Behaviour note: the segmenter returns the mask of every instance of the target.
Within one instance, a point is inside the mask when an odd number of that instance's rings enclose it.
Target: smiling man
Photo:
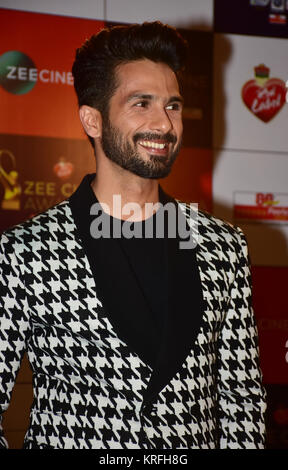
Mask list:
[[[257,334],[251,303],[251,290],[246,241],[240,229],[176,201],[162,191],[158,180],[168,175],[181,146],[183,101],[178,84],[178,76],[185,63],[186,44],[174,28],[154,22],[105,29],[85,42],[76,54],[73,71],[81,122],[95,153],[96,173],[85,177],[77,190],[69,199],[2,235],[0,250],[0,332],[0,404],[2,412],[7,409],[23,353],[27,351],[33,372],[34,396],[29,427],[23,444],[25,449],[172,449],[263,448],[265,436],[264,419],[265,397],[258,357]],[[180,244],[187,235],[192,244]],[[3,435],[0,441],[3,447],[8,446]]]
[[[166,64],[158,63],[146,59],[132,62],[119,66],[116,71],[118,82],[118,88],[111,98],[109,108],[109,117],[103,119],[103,129],[100,144],[96,149],[96,154],[99,160],[103,155],[116,163],[115,171],[119,171],[119,166],[143,178],[159,178],[167,176],[179,151],[182,133],[182,100],[175,74]],[[93,108],[82,106],[80,114],[83,125],[89,135],[98,138],[102,123],[101,115]],[[89,119],[90,112],[94,116],[95,128],[91,127]],[[153,186],[157,187],[157,183],[153,182]]]

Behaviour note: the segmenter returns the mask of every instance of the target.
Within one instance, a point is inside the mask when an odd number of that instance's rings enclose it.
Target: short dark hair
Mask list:
[[[74,86],[77,96],[79,106],[87,105],[98,109],[103,115],[107,116],[110,99],[117,87],[117,83],[115,71],[116,67],[122,64],[143,59],[149,59],[153,61],[167,64],[176,74],[184,68],[186,60],[187,48],[186,42],[180,35],[174,27],[156,21],[139,24],[114,26],[103,29],[89,39],[76,51],[76,55],[72,70],[74,81]],[[94,146],[93,139],[89,138],[90,142]]]

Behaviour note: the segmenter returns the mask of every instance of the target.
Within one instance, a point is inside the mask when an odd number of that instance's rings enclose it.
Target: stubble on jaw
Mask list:
[[[138,133],[133,136],[133,142],[134,146],[124,139],[118,129],[112,126],[109,118],[103,116],[103,123],[101,144],[106,157],[124,169],[134,174],[143,178],[154,179],[160,179],[168,176],[179,153],[181,146],[181,140],[173,150],[171,154],[166,156],[160,156],[149,153],[149,159],[145,160],[141,156],[137,150],[137,143],[141,140],[161,140],[168,144],[175,144],[177,140],[173,134],[169,133],[162,135],[151,133]]]

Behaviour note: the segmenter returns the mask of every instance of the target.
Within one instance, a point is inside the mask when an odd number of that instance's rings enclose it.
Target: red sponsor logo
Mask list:
[[[270,69],[263,64],[262,64],[255,68],[255,78],[246,82],[242,88],[242,92],[241,93],[243,101],[249,110],[257,117],[265,123],[269,122],[281,109],[285,102],[286,90],[285,82],[278,78],[269,78]]]
[[[270,222],[287,223],[288,219],[288,195],[284,194],[276,195],[272,193],[263,193],[235,192],[234,209],[234,219],[239,220],[265,222]]]
[[[60,157],[59,161],[54,165],[53,170],[57,177],[61,179],[62,180],[68,180],[74,170],[74,165],[70,162],[66,161],[65,157]]]
[[[286,17],[285,15],[277,14],[270,14],[269,17],[269,22],[273,24],[286,24]]]

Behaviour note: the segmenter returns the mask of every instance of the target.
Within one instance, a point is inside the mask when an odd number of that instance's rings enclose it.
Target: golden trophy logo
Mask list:
[[[0,182],[4,189],[4,194],[3,198],[1,202],[1,209],[6,210],[20,210],[20,203],[21,187],[18,182],[18,173],[16,170],[16,163],[14,155],[8,150],[0,150]],[[7,155],[10,161],[12,168],[10,171],[6,170],[3,165],[3,156]]]

